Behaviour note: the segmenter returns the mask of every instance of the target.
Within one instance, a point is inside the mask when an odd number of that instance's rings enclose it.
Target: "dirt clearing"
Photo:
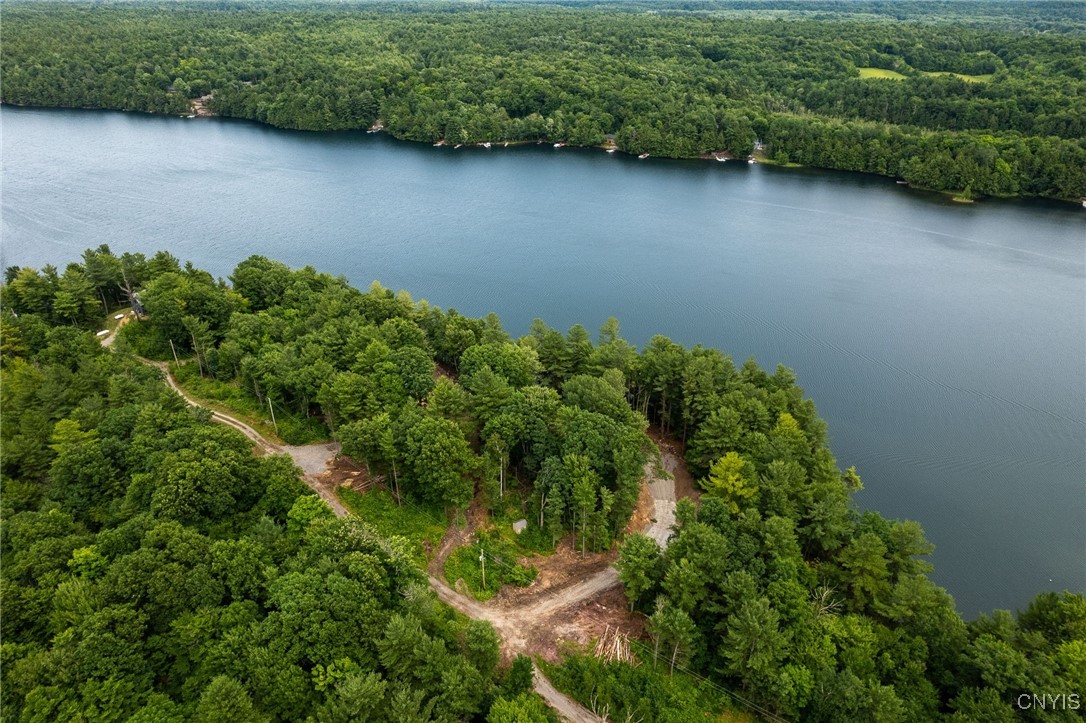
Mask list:
[[[691,498],[696,502],[700,499],[701,493],[688,469],[685,459],[685,445],[681,440],[664,434],[655,426],[648,431],[649,436],[660,451],[662,467],[674,479],[675,499]]]

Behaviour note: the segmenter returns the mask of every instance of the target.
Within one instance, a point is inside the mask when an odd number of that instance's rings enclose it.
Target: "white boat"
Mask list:
[[[461,148],[463,144],[458,144],[453,147],[456,149],[457,149]]]
[[[116,314],[114,317],[115,320],[119,320],[123,318],[124,316],[124,314],[122,313],[120,314]]]
[[[97,338],[98,337],[103,337],[110,334],[110,332],[107,328],[107,330],[102,330],[96,333]]]
[[[756,160],[752,158],[747,160],[747,162],[752,165],[756,163]]]
[[[612,149],[607,149],[606,153],[612,153],[616,152],[617,149],[611,148]]]
[[[716,157],[715,161],[716,160],[718,162],[726,162],[727,159],[726,158],[721,156],[722,157]]]
[[[439,147],[444,145],[444,142],[442,141],[438,142],[433,144],[434,147]]]
[[[484,142],[483,144],[482,142],[482,147],[486,148],[487,149],[491,148],[492,144],[489,142]]]
[[[638,158],[642,160],[647,158],[651,155],[648,153],[644,153],[638,156]]]
[[[908,185],[908,182],[904,180],[899,180],[895,182],[899,185]]]
[[[553,145],[554,148],[561,148],[565,146],[565,142],[558,142]]]

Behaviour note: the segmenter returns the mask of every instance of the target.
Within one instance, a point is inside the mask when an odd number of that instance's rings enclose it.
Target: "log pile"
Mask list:
[[[597,641],[593,653],[595,657],[609,663],[614,662],[635,663],[636,661],[630,650],[629,638],[617,628],[608,625],[603,634]]]

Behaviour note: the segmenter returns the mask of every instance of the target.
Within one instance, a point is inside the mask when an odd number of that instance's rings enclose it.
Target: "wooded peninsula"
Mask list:
[[[375,285],[361,293],[341,278],[255,256],[240,263],[226,282],[164,253],[116,255],[103,245],[63,268],[7,268],[0,291],[2,491],[2,701],[5,718],[33,721],[339,721],[540,723],[557,720],[548,703],[560,696],[532,679],[534,664],[565,694],[614,720],[690,722],[695,720],[934,721],[1079,720],[1075,692],[1086,690],[1086,598],[1076,593],[1042,592],[1017,615],[1003,610],[964,622],[947,593],[928,578],[931,547],[918,524],[856,509],[850,498],[862,485],[855,468],[841,469],[827,445],[827,428],[787,367],[765,372],[752,359],[737,365],[723,352],[655,337],[641,350],[624,341],[613,318],[593,337],[580,325],[562,333],[537,320],[520,339],[507,334],[497,316],[471,318]],[[543,572],[560,559],[599,561],[594,574],[621,598],[607,620],[612,649],[569,643],[552,654],[524,655],[508,625],[537,586],[554,599]],[[674,526],[662,540],[639,533],[649,479],[675,484]],[[347,474],[330,487],[296,466],[302,451],[338,443]],[[1021,705],[1033,694],[1065,695],[1062,710]],[[673,476],[660,470],[666,450],[682,450]],[[574,627],[582,618],[564,608],[556,612]],[[678,487],[687,470],[697,489]]]
[[[590,4],[330,3],[5,3],[1,101],[21,105],[118,109],[182,115],[208,113],[311,131],[381,128],[397,138],[450,145],[519,142],[615,147],[629,153],[673,158],[728,157],[862,172],[897,178],[921,188],[955,192],[959,198],[1024,195],[1076,200],[1086,195],[1086,13],[1076,2],[745,2]]]

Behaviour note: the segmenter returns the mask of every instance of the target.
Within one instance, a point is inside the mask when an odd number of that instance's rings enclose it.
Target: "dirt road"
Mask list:
[[[585,644],[602,631],[601,621],[628,632],[637,630],[638,621],[626,611],[626,601],[619,584],[618,573],[611,563],[615,556],[597,556],[579,565],[569,579],[538,587],[539,581],[525,589],[515,589],[484,604],[460,594],[442,579],[443,562],[452,551],[470,541],[475,531],[475,520],[469,517],[469,524],[463,529],[451,525],[430,566],[430,584],[441,599],[469,617],[486,620],[491,623],[502,638],[504,654],[507,658],[519,653],[549,657],[548,652],[557,652],[556,642],[561,639]],[[645,481],[652,498],[653,515],[642,531],[663,547],[667,546],[675,520],[676,492],[675,473],[684,471],[681,459],[668,447],[661,450],[660,467],[652,460],[645,467]],[[602,719],[557,691],[537,670],[535,689],[557,711],[569,721],[589,723]],[[570,571],[568,562],[562,565],[564,573]]]
[[[615,586],[618,574],[610,566],[595,577],[572,586],[563,594],[542,600],[521,610],[502,610],[489,607],[458,593],[437,577],[430,575],[429,581],[439,598],[467,616],[491,622],[510,650],[526,650],[530,637],[525,621],[539,620],[539,615],[568,606],[599,590]],[[305,482],[324,499],[338,517],[350,514],[331,489],[321,483],[320,478],[328,469],[328,463],[339,451],[338,445],[330,444],[297,446],[279,445],[268,440],[247,424],[228,415],[213,411],[212,420],[240,431],[266,454],[288,454],[303,472]],[[564,719],[573,723],[599,723],[602,719],[556,689],[536,667],[533,682],[535,691]],[[166,363],[143,360],[164,372],[166,383],[191,406],[201,406],[184,393],[170,373]]]
[[[533,671],[533,681],[535,690],[562,718],[571,723],[598,723],[606,719],[596,715],[558,691],[542,673],[536,667]]]
[[[465,530],[451,524],[429,569],[429,584],[440,599],[469,617],[490,622],[503,640],[503,650],[507,657],[518,653],[539,654],[541,640],[549,641],[551,653],[560,637],[588,643],[584,637],[600,626],[600,619],[606,619],[609,625],[625,620],[628,628],[634,619],[625,611],[625,599],[620,589],[617,570],[609,563],[614,558],[602,558],[598,563],[588,560],[581,578],[564,584],[521,591],[507,598],[481,603],[457,592],[440,577],[444,561],[450,552],[470,540],[477,522],[474,518]],[[350,514],[330,487],[322,481],[339,449],[336,444],[294,446],[277,444],[267,439],[249,425],[227,414],[212,410],[212,420],[239,430],[265,454],[288,454],[303,472],[303,479],[331,508],[338,517]],[[670,446],[660,445],[663,474],[652,461],[645,466],[645,480],[652,497],[654,516],[643,530],[665,548],[675,520],[676,488],[675,477],[686,473],[681,460]],[[535,691],[565,720],[575,723],[599,723],[603,719],[556,689],[536,667],[533,682]],[[191,406],[201,406],[182,390],[170,373],[167,363],[142,360],[164,372],[165,382]]]
[[[430,574],[429,582],[439,598],[466,616],[489,622],[500,636],[507,651],[526,652],[530,641],[543,628],[543,632],[555,632],[551,626],[538,618],[539,611],[547,606],[541,604],[513,610],[504,610],[476,601],[457,592],[441,579]],[[600,723],[605,720],[556,689],[537,667],[533,666],[533,686],[536,693],[565,720],[571,723]],[[590,585],[579,592],[586,592],[594,586]],[[610,587],[613,582],[605,582],[605,587]],[[568,606],[556,601],[560,607]]]
[[[100,339],[100,343],[104,348],[108,348],[112,346],[121,328],[131,321],[133,317],[131,312],[127,312],[112,331],[111,333]]]
[[[654,516],[643,533],[655,540],[662,548],[666,548],[675,522],[676,492],[675,480],[671,477],[665,476],[657,473],[655,460],[650,460],[644,467],[644,476],[653,499],[654,511]],[[664,464],[666,470],[666,460],[661,460]]]
[[[442,572],[445,559],[455,549],[469,543],[474,534],[477,520],[469,515],[469,523],[464,529],[451,525],[429,568],[431,586],[442,600],[468,616],[489,621],[499,633],[503,642],[503,653],[507,658],[518,653],[543,656],[548,659],[557,654],[557,642],[562,639],[584,644],[601,633],[605,623],[635,636],[642,622],[628,613],[616,570],[611,563],[615,555],[599,555],[580,561],[564,560],[558,566],[565,575],[540,585],[543,575],[529,588],[507,589],[486,603],[478,602],[459,593],[443,580]],[[661,462],[649,461],[644,470],[645,483],[652,499],[652,516],[641,530],[663,547],[667,546],[675,521],[676,477],[685,474],[685,465],[672,447],[661,445]],[[599,721],[599,717],[555,690],[537,670],[535,690],[557,711],[567,719],[577,723]],[[552,560],[548,559],[540,564],[543,571]]]
[[[339,445],[334,443],[297,446],[281,445],[271,442],[250,426],[232,416],[216,411],[212,411],[212,420],[233,428],[245,435],[265,454],[274,455],[288,455],[302,471],[304,480],[333,510],[337,516],[345,516],[349,513],[339,500],[334,491],[320,481],[323,474],[328,471],[330,462],[339,453]],[[185,394],[171,374],[167,363],[141,359],[146,363],[159,369],[164,373],[166,384],[191,406],[196,407],[202,406]]]

